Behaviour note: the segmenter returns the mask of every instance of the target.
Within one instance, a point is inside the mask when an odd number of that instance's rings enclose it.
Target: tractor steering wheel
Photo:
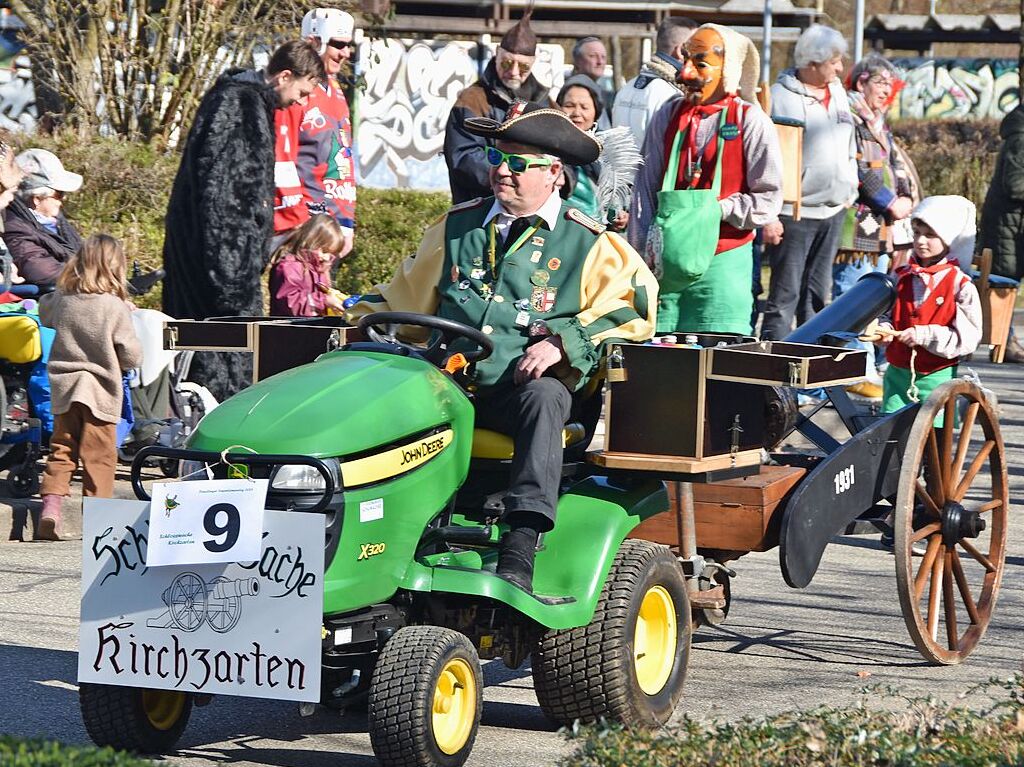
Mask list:
[[[478,329],[452,320],[419,313],[387,311],[365,315],[358,322],[358,328],[367,334],[374,342],[391,344],[417,354],[442,368],[451,354],[447,348],[452,341],[463,338],[477,344],[481,349],[462,353],[468,363],[484,360],[492,354],[494,346],[491,338]],[[397,333],[400,326],[421,327],[432,331],[424,347],[398,340]]]

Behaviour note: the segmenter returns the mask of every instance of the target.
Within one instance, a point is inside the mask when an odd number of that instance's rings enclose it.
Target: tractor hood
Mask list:
[[[436,367],[418,358],[394,354],[359,351],[340,351],[322,356],[317,361],[268,378],[230,398],[204,417],[188,442],[191,448],[218,452],[230,446],[244,446],[258,453],[300,454],[318,457],[349,456],[368,451],[458,420],[472,424],[472,406],[463,391]]]

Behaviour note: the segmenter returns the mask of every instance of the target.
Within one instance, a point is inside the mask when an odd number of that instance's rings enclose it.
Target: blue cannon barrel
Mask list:
[[[831,333],[861,332],[868,323],[890,309],[896,299],[896,283],[889,275],[875,272],[866,274],[848,291],[835,300],[811,319],[786,336],[783,340],[792,343],[818,344],[822,342],[823,337]]]

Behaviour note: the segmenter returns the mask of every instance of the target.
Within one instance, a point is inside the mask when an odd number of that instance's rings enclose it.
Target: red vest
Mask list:
[[[897,298],[892,311],[892,323],[895,330],[903,330],[911,326],[932,325],[950,326],[956,317],[958,295],[962,286],[969,278],[954,263],[947,260],[933,267],[915,269],[911,264],[898,269]],[[917,374],[929,374],[956,365],[959,361],[938,356],[918,346],[913,368]],[[891,364],[903,369],[911,369],[911,347],[894,340],[887,346],[886,357]],[[914,283],[917,271],[934,282],[932,290],[917,307],[914,303]]]
[[[730,95],[723,99],[727,102],[725,127],[734,126],[736,130],[734,137],[722,141],[724,149],[719,199],[724,199],[736,193],[749,192],[743,146],[743,123],[745,108],[738,97]],[[731,250],[753,240],[755,231],[740,229],[722,221],[716,254]],[[694,189],[711,189],[717,162],[718,140],[716,122],[716,135],[706,145],[701,158],[702,173]],[[684,110],[690,106],[683,99],[673,115],[668,125],[677,126]],[[679,164],[679,176],[676,181],[676,190],[689,188],[683,177],[686,163],[683,158]],[[675,139],[675,131],[669,130],[666,135],[664,151],[666,162]],[[687,143],[684,139],[682,147]]]

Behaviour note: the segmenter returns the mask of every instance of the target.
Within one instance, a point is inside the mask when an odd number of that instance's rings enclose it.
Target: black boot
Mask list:
[[[1004,353],[1004,357],[1003,361],[1007,363],[1015,363],[1019,364],[1024,363],[1024,346],[1021,345],[1015,334],[1011,334],[1008,339]]]
[[[528,527],[517,527],[510,530],[502,540],[500,549],[496,574],[527,592],[532,592],[532,582],[536,549],[539,534],[535,529]]]

